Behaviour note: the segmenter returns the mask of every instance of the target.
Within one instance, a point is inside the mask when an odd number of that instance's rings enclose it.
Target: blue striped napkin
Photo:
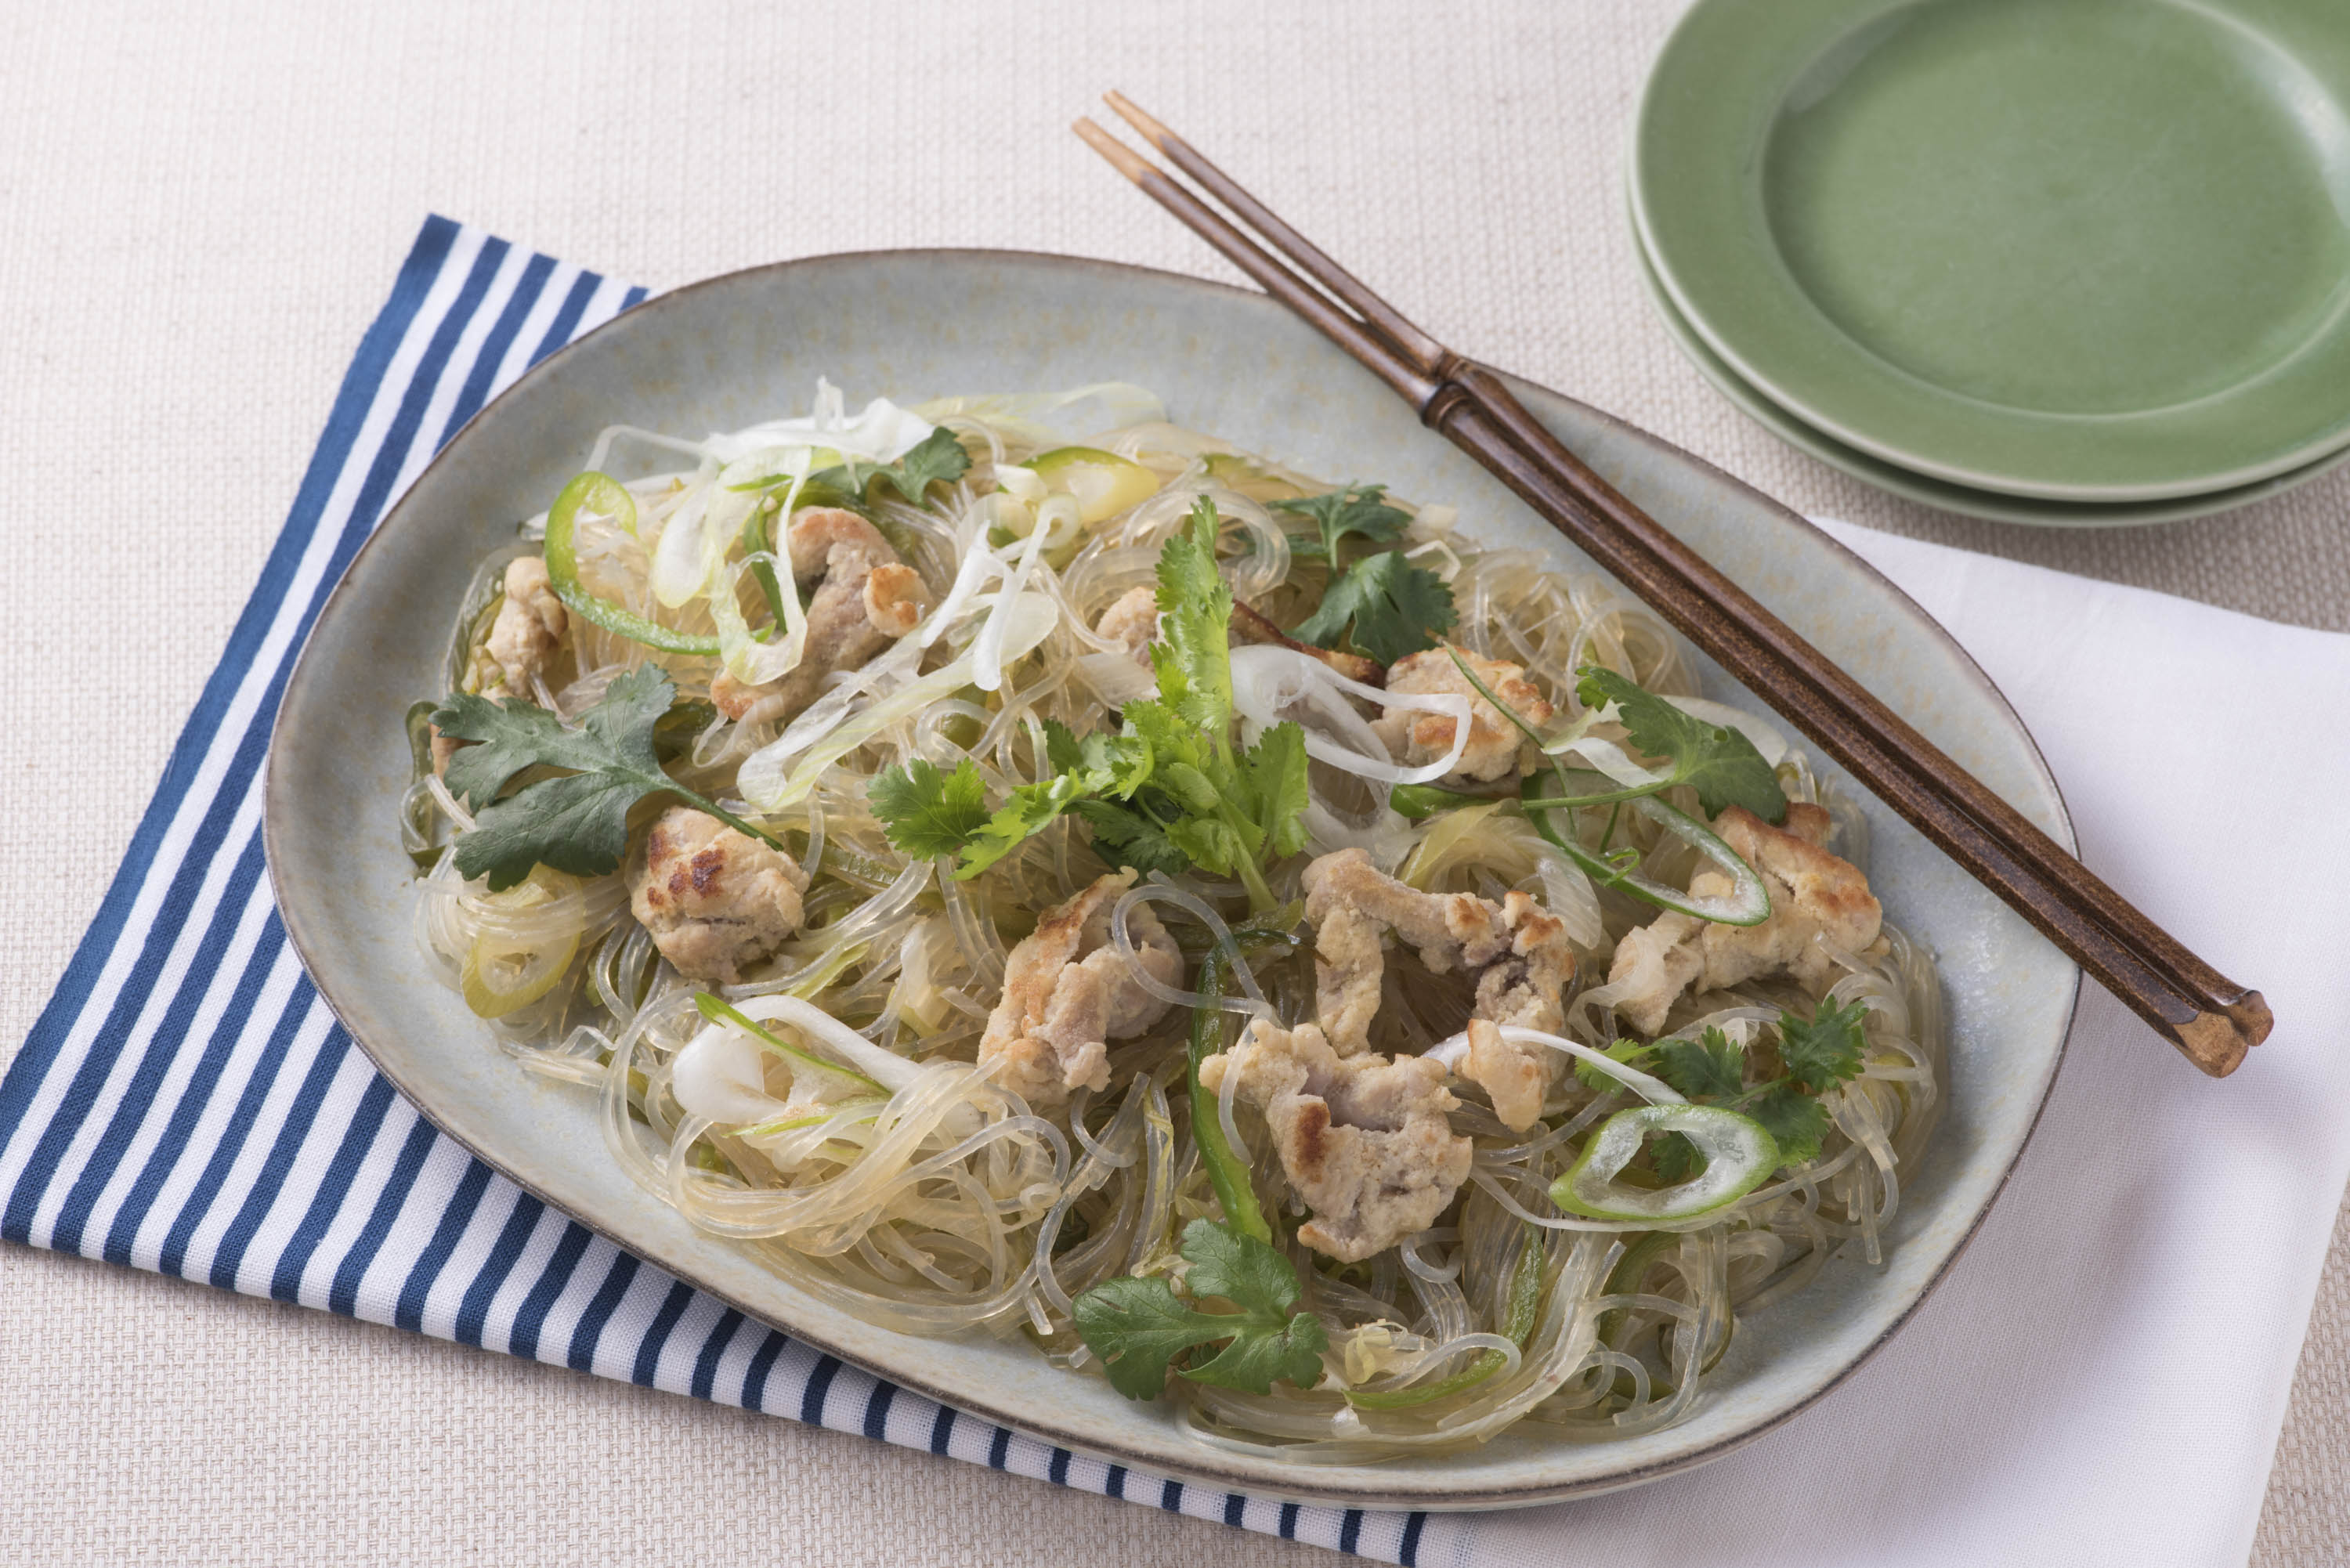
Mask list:
[[[18,1243],[80,1253],[929,1450],[1019,1474],[1405,1564],[1434,1556],[1444,1517],[1295,1506],[1195,1488],[1057,1449],[899,1390],[747,1319],[552,1211],[442,1136],[394,1092],[326,1009],[287,947],[265,878],[259,835],[263,753],[286,675],[318,608],[360,544],[442,442],[527,367],[645,297],[636,289],[436,216],[428,220],[349,369],[290,514],[99,912],[0,1090],[0,1232]]]

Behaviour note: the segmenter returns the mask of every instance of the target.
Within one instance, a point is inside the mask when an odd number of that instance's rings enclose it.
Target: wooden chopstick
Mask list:
[[[1495,375],[1449,353],[1167,128],[1116,93],[1107,101],[1185,171],[1292,256],[1313,279],[1362,315],[1374,336],[1419,373],[1408,388],[1391,374],[1390,382],[1416,399],[1430,380],[1438,381],[1419,405],[1425,421],[1452,436],[1758,691],[1773,685],[1772,676],[1790,674],[1804,685],[1792,689],[1785,705],[1804,729],[1877,791],[1913,802],[1910,816],[1981,878],[2005,892],[2043,929],[2061,933],[2124,993],[2144,998],[2153,1018],[2187,1050],[2191,1038],[2215,1032],[2201,1020],[2211,1013],[2228,1020],[2219,1041],[2192,1038],[2199,1064],[2230,1071],[2243,1053],[2231,1040],[2251,1012],[2241,988],[2232,987],[2095,878],[2074,897],[2078,863],[1876,701],[1781,622],[1596,476],[1522,407]],[[1245,239],[1180,186],[1151,192],[1229,254]],[[1952,809],[1941,787],[1954,777],[1959,804],[1991,819],[1993,828]],[[2040,876],[2020,876],[2011,846],[2020,845]],[[1279,264],[1255,251],[1251,272],[1262,279]],[[1309,315],[1329,315],[1326,303],[1311,296]],[[1359,332],[1342,335],[1362,358]],[[1495,448],[1495,424],[1512,457]],[[1765,641],[1738,632],[1757,628]]]
[[[1632,591],[1780,712],[2213,1076],[2226,1076],[2269,1032],[2272,1019],[2260,994],[2228,981],[2127,902],[1786,625],[1588,468],[1523,408],[1497,374],[1432,339],[1161,123],[1113,92],[1107,100],[1179,169],[1212,194],[1299,271],[1293,271],[1196,193],[1084,118],[1075,128],[1090,145],[1280,301],[1299,312],[1416,407],[1424,421],[1470,452]]]

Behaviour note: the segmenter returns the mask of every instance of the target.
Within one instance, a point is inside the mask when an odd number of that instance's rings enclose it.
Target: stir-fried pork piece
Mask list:
[[[1459,1068],[1461,1076],[1487,1090],[1498,1118],[1512,1130],[1523,1131],[1535,1124],[1551,1087],[1565,1064],[1562,1053],[1528,1048],[1505,1039],[1497,1022],[1476,1016],[1467,1025],[1468,1048]]]
[[[1320,1028],[1305,1023],[1292,1032],[1258,1020],[1237,1044],[1201,1064],[1201,1083],[1220,1092],[1227,1072],[1240,1075],[1235,1094],[1264,1111],[1285,1176],[1314,1214],[1297,1236],[1317,1251],[1347,1262],[1365,1260],[1433,1224],[1470,1172],[1471,1141],[1452,1132],[1444,1114],[1459,1103],[1444,1087],[1445,1068],[1436,1061],[1417,1056],[1338,1055]]]
[[[1039,1106],[1062,1104],[1076,1087],[1101,1088],[1108,1084],[1107,1040],[1132,1037],[1159,1021],[1170,1004],[1139,983],[1111,940],[1108,919],[1118,898],[1136,879],[1131,867],[1101,877],[1066,903],[1045,912],[1033,933],[1016,945],[1008,957],[1003,997],[990,1016],[977,1055],[982,1067],[996,1066],[999,1082]],[[1175,941],[1146,905],[1137,904],[1127,919],[1139,963],[1159,983],[1172,986],[1181,975],[1182,959]]]
[[[559,648],[568,625],[567,611],[552,587],[550,575],[542,558],[523,556],[508,563],[503,577],[503,600],[486,640],[486,651],[502,671],[505,696],[536,702],[534,677],[544,677]]]
[[[806,641],[800,664],[774,681],[753,685],[723,671],[712,682],[712,702],[730,719],[751,722],[789,718],[814,701],[829,674],[863,666],[892,640],[912,630],[920,618],[926,596],[923,584],[870,523],[844,508],[809,508],[797,513],[785,533],[794,578],[803,585],[820,576],[807,610]]]
[[[1817,994],[1834,981],[1836,968],[1816,936],[1846,951],[1858,952],[1877,940],[1882,911],[1859,869],[1824,848],[1833,823],[1825,810],[1813,804],[1790,805],[1784,829],[1773,827],[1739,805],[1729,808],[1715,824],[1716,831],[1762,878],[1772,901],[1772,915],[1757,927],[1732,927],[1671,911],[1623,938],[1611,962],[1609,984],[1629,986],[1615,1004],[1618,1012],[1643,1034],[1659,1033],[1673,1002],[1687,989],[1713,990],[1766,975],[1787,974]],[[1734,888],[1730,877],[1710,868],[1693,877],[1689,891],[1695,898],[1723,897]]]
[[[689,979],[735,983],[744,968],[771,954],[800,924],[805,877],[790,856],[698,810],[680,805],[668,809],[651,825],[642,860],[630,869],[631,909],[666,960]]]
[[[1517,769],[1522,736],[1507,717],[1478,693],[1453,660],[1456,653],[1482,683],[1529,725],[1538,726],[1549,720],[1554,711],[1519,665],[1443,646],[1399,659],[1388,671],[1386,689],[1394,693],[1460,695],[1471,700],[1471,732],[1467,746],[1449,782],[1483,782],[1502,778]],[[1398,708],[1371,722],[1371,729],[1407,766],[1437,762],[1449,753],[1455,738],[1455,720],[1446,715]]]
[[[503,599],[483,649],[500,674],[487,693],[496,700],[537,703],[536,677],[545,677],[559,651],[567,628],[567,612],[552,587],[550,576],[542,558],[524,556],[508,563],[502,578]],[[430,753],[435,776],[445,777],[447,765],[456,751],[473,742],[442,735],[435,725],[430,727]]]
[[[1317,1014],[1334,1049],[1346,1057],[1368,1050],[1368,1029],[1379,1005],[1384,972],[1383,934],[1391,930],[1432,972],[1478,971],[1474,1013],[1479,1019],[1555,1033],[1564,1025],[1563,992],[1574,979],[1576,962],[1563,923],[1524,893],[1511,892],[1500,906],[1470,893],[1426,894],[1377,870],[1363,849],[1350,848],[1315,858],[1304,874],[1306,918],[1315,928]],[[1565,1059],[1555,1052],[1527,1049],[1494,1034],[1464,1063],[1464,1075],[1488,1090],[1504,1124],[1519,1129],[1531,1125]]]
[[[1129,589],[1102,612],[1094,628],[1100,637],[1120,645],[1128,657],[1146,670],[1152,668],[1149,651],[1157,631],[1158,611],[1155,588],[1147,585]]]

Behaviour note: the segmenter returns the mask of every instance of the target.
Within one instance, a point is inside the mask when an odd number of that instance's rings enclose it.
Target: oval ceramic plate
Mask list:
[[[1273,1497],[1417,1509],[1522,1505],[1644,1481],[1729,1451],[1822,1396],[1903,1322],[1971,1233],[2022,1150],[2058,1064],[2077,983],[2074,965],[1899,822],[1877,811],[1873,870],[1891,918],[1940,949],[1950,1025],[1950,1111],[1904,1194],[1884,1268],[1835,1259],[1807,1292],[1742,1326],[1714,1392],[1680,1428],[1598,1447],[1508,1437],[1476,1452],[1361,1468],[1251,1461],[1196,1447],[1157,1405],[1128,1403],[1101,1380],[1053,1369],[1021,1341],[929,1340],[897,1334],[808,1299],[637,1189],[604,1154],[591,1098],[519,1070],[432,975],[411,934],[411,871],[398,842],[396,805],[409,774],[404,709],[436,689],[445,628],[476,560],[546,504],[607,424],[702,432],[805,408],[820,374],[858,397],[1057,389],[1120,378],[1152,386],[1179,420],[1333,479],[1383,479],[1405,495],[1455,504],[1478,536],[1575,559],[1553,532],[1359,368],[1263,296],[1104,264],[997,253],[895,253],[810,260],[730,275],[650,301],[540,365],[451,440],[359,555],[322,613],[287,690],[273,740],[265,811],[269,867],[286,926],[322,995],[389,1077],[438,1126],[557,1209],[749,1314],[900,1385],[1046,1439],[1152,1471]],[[2073,842],[2058,792],[2020,722],[1968,658],[1902,594],[1803,521],[1716,471],[1590,408],[1529,388],[1522,394],[1586,460],[1799,628],[2062,842]]]
[[[1694,330],[1742,378],[1815,431],[1890,463],[1961,486],[2080,503],[2200,495],[2292,472],[2350,443],[2350,28],[2337,0],[1700,0],[1668,42],[1643,96],[1631,170],[1635,220],[1664,287]]]
[[[1846,445],[1804,423],[1740,377],[1683,317],[1659,282],[1636,233],[1633,237],[1644,283],[1666,328],[1698,369],[1740,410],[1788,444],[1876,487],[1939,509],[2008,523],[2053,527],[2089,528],[2174,522],[2234,509],[2290,491],[2350,462],[2350,446],[2330,452],[2301,469],[2232,489],[2164,500],[2100,503],[2042,500],[1960,486],[1903,469]]]

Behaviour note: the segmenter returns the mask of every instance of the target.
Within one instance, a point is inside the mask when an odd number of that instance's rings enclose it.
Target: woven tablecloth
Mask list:
[[[422,213],[437,209],[660,287],[780,256],[898,245],[975,244],[1061,251],[1228,275],[1066,134],[1066,121],[1111,84],[1170,119],[1455,346],[1618,411],[1804,508],[2316,626],[2350,628],[2350,472],[2237,515],[2164,529],[2065,535],[1957,521],[1877,493],[1776,444],[1713,394],[1648,316],[1619,214],[1623,135],[1646,64],[1679,8],[1677,0],[1580,0],[1565,5],[765,5],[587,8],[574,1],[353,13],[330,5],[9,7],[0,17],[0,452],[12,679],[0,685],[0,844],[16,896],[0,902],[0,1060],[16,1048],[88,918],[290,499],[350,355]],[[0,1561],[661,1562],[694,1553],[844,1563],[1313,1562],[1319,1552],[826,1432],[76,1259],[0,1246]],[[2350,1560],[2350,1268],[2338,1243],[2314,1318],[2253,1561],[2314,1567]]]

